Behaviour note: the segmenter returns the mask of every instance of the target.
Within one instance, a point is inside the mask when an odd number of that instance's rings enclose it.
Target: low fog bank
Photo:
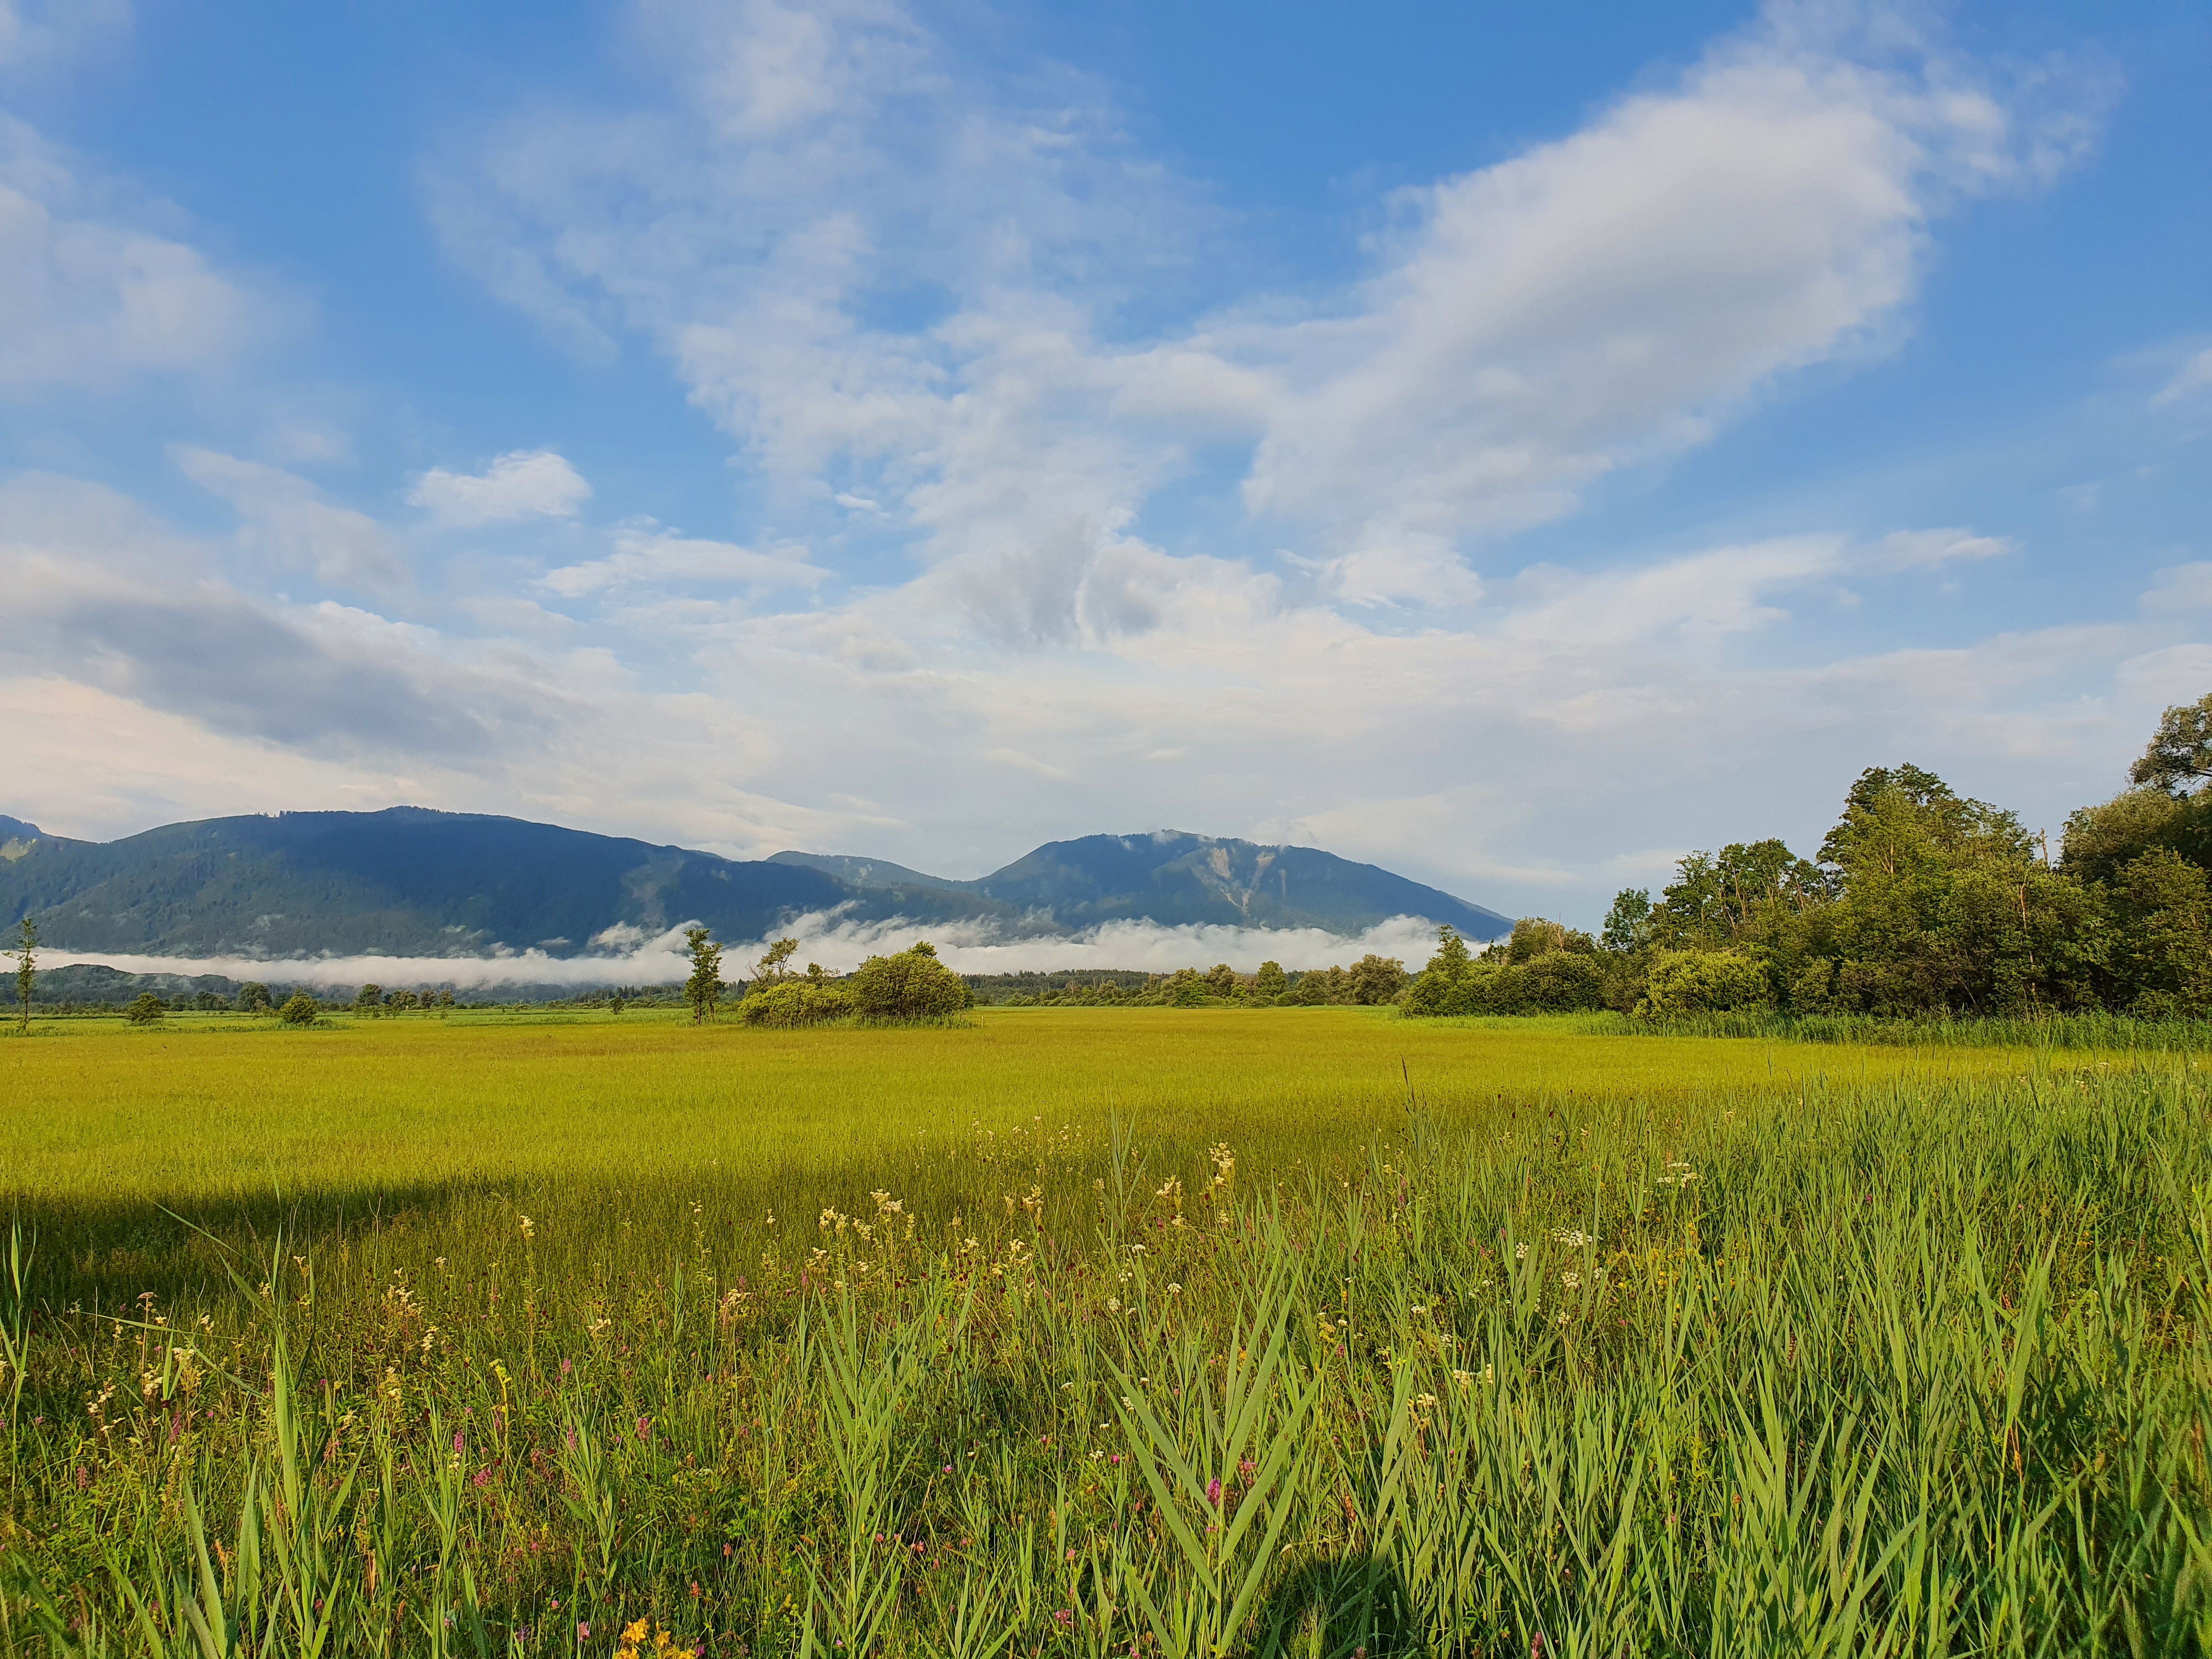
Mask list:
[[[1353,938],[1315,929],[1275,929],[1206,925],[1166,926],[1149,921],[1111,922],[1068,937],[1006,939],[991,921],[924,926],[897,921],[860,924],[827,911],[798,917],[781,934],[799,940],[797,963],[817,963],[834,971],[849,971],[868,956],[893,952],[926,938],[951,968],[973,974],[1120,969],[1160,973],[1223,963],[1248,974],[1271,959],[1290,971],[1351,963],[1369,952],[1400,958],[1417,971],[1433,950],[1436,925],[1416,917],[1397,917]],[[533,951],[489,957],[346,956],[281,960],[230,956],[198,958],[104,952],[40,951],[42,969],[94,963],[132,974],[218,975],[233,979],[350,989],[368,981],[394,988],[430,986],[459,990],[512,985],[591,987],[668,984],[687,977],[689,968],[681,927],[617,953],[561,957]],[[726,941],[722,978],[743,980],[767,940]]]

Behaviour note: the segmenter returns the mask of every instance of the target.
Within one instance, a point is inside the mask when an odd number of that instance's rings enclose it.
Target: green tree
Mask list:
[[[774,941],[753,966],[748,984],[749,993],[775,987],[791,976],[787,965],[799,946],[796,939],[786,938]]]
[[[2212,776],[2212,693],[2193,704],[2171,707],[2165,710],[2159,726],[2145,752],[2130,769],[2133,783],[2157,787],[2177,798],[2196,792]]]
[[[924,940],[895,955],[869,957],[839,988],[851,996],[853,1007],[865,1018],[879,1020],[939,1019],[974,1006],[973,991],[965,980],[939,962],[934,946]]]
[[[1395,1001],[1410,981],[1401,959],[1386,958],[1370,951],[1348,970],[1350,1000],[1361,1006],[1377,1006]]]
[[[39,937],[34,921],[27,915],[20,919],[18,945],[15,953],[17,963],[15,973],[20,1030],[28,1032],[36,971],[35,952],[39,945]]]
[[[247,981],[240,985],[235,999],[235,1006],[239,1012],[252,1014],[261,1014],[269,1012],[271,1002],[270,994],[266,985],[255,981]]]
[[[368,1010],[380,1006],[385,996],[380,987],[373,983],[362,985],[354,1001],[356,1009]]]
[[[1226,1000],[1233,998],[1237,994],[1238,988],[1237,975],[1229,963],[1222,963],[1216,965],[1204,975],[1212,995]]]
[[[719,973],[723,948],[713,942],[708,928],[695,926],[684,931],[692,969],[684,988],[685,999],[692,1012],[695,1024],[710,1020],[717,1011],[722,988]]]
[[[2142,854],[2123,869],[2114,893],[2115,937],[2111,964],[2117,984],[2117,999],[2134,1012],[2148,1017],[2202,1016],[2212,1012],[2212,881],[2205,871],[2162,847]]]
[[[1438,949],[1407,989],[1402,1004],[1409,1014],[1429,1015],[1463,1012],[1464,988],[1474,963],[1465,940],[1448,924],[1437,928]]]
[[[1165,985],[1165,1001],[1170,1006],[1193,1007],[1203,1006],[1211,994],[1206,979],[1194,969],[1185,968],[1176,970]]]
[[[2145,786],[2127,789],[2104,804],[2076,809],[2067,819],[2061,842],[2061,868],[2084,882],[2109,884],[2117,880],[2121,869],[2153,848],[2167,847],[2188,855],[2191,842],[2202,838],[2191,833],[2201,823],[2212,820],[2212,800],[2203,796],[2179,799],[2160,788]]]
[[[128,1006],[125,1017],[133,1025],[143,1025],[159,1022],[165,1018],[166,1006],[153,992],[142,992]]]
[[[1288,988],[1287,976],[1279,963],[1270,960],[1261,963],[1252,985],[1252,993],[1255,1001],[1272,1002],[1284,994]],[[1101,984],[1102,992],[1113,989],[1111,986]]]
[[[295,991],[277,1011],[277,1017],[284,1024],[295,1026],[304,1026],[314,1023],[320,1011],[316,1000],[303,991]]]
[[[1603,949],[1626,954],[1641,950],[1650,943],[1653,905],[1647,889],[1624,889],[1616,895],[1603,922],[1601,940]]]
[[[1867,771],[1848,794],[1844,816],[1822,844],[1821,858],[1837,900],[1813,919],[1802,941],[1763,939],[1778,975],[1792,987],[1802,977],[1802,956],[1776,946],[1790,944],[1836,961],[1835,1002],[1853,1012],[1892,1015],[2048,1012],[2094,1001],[2098,941],[2098,899],[2069,876],[2051,870],[2014,814],[1958,795],[1931,774],[1907,766]]]

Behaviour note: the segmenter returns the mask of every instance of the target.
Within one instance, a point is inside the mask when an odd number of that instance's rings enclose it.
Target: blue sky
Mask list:
[[[1052,837],[1164,826],[1327,846],[1506,909],[1593,922],[1619,885],[1656,884],[1685,849],[1776,834],[1809,851],[1859,769],[1910,758],[2045,827],[2117,788],[2163,706],[2212,690],[2212,14],[2190,3],[1931,7],[693,4],[222,6],[0,2],[0,574],[15,599],[0,627],[1,810],[93,838],[229,811],[411,803],[514,814],[747,854],[798,846],[975,875]]]

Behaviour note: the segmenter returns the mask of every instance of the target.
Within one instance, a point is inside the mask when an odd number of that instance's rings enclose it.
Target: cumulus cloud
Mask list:
[[[434,467],[419,477],[407,499],[442,524],[462,526],[540,517],[573,517],[592,494],[589,484],[563,457],[550,450],[510,452],[495,458],[481,474],[461,474]]]

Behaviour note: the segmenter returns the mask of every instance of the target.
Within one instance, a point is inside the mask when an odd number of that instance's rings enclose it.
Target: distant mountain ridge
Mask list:
[[[804,913],[833,911],[852,921],[987,924],[1005,938],[1066,936],[1110,921],[1319,928],[1348,937],[1398,915],[1419,915],[1484,939],[1510,930],[1508,918],[1387,871],[1316,850],[1166,831],[1048,842],[988,877],[950,880],[881,860],[787,852],[755,861],[501,817],[399,807],[376,812],[293,812],[172,824],[104,844],[46,836],[27,822],[0,817],[0,926],[32,915],[50,949],[266,959],[329,954],[470,957],[539,949],[558,957],[616,951],[696,919],[727,940],[761,939]]]

